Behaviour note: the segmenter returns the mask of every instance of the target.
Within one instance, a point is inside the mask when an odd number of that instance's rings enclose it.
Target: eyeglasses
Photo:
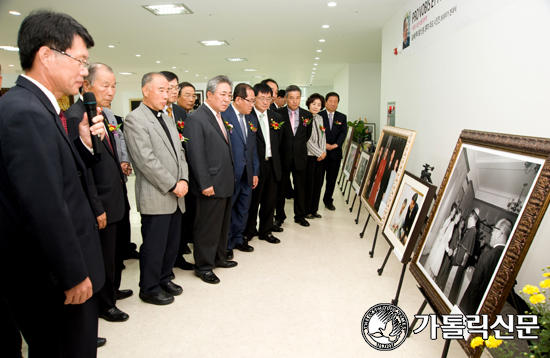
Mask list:
[[[242,99],[246,101],[250,104],[254,105],[256,102],[256,100],[248,100],[250,99],[239,97]]]
[[[183,98],[189,99],[193,98],[191,99],[196,99],[198,98],[197,95],[183,94],[185,95],[182,95]]]
[[[175,92],[179,91],[179,86],[176,86],[172,87],[168,87],[168,92]]]
[[[272,98],[270,97],[256,97],[256,102],[260,101],[261,102],[271,102]]]
[[[57,52],[67,56],[79,62],[82,68],[86,68],[91,64],[86,60],[82,60],[75,57],[63,51],[53,48],[50,47],[50,49]]]

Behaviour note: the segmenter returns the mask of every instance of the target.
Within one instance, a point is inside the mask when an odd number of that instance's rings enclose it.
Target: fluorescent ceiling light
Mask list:
[[[311,68],[314,70],[316,70],[316,68]]]
[[[331,27],[328,25],[322,25],[322,28],[326,28],[324,29]]]
[[[320,39],[319,42],[325,42],[325,39]]]
[[[162,62],[160,61],[156,61],[157,64],[160,64]]]
[[[141,6],[152,13],[157,16],[178,15],[193,14],[193,12],[183,4],[164,4],[160,5],[147,5]]]
[[[265,77],[260,75],[257,75],[253,76],[253,78],[261,78]]]
[[[258,69],[248,68],[246,69],[242,69],[242,71],[249,72],[253,72],[258,71]]]
[[[337,3],[335,2],[331,2],[327,3],[327,6],[332,7],[338,6],[337,5]]]
[[[190,71],[186,70],[184,71],[187,73]]]
[[[136,54],[136,57],[141,57],[141,55],[140,54]]]
[[[116,46],[112,45],[107,46],[110,48],[114,48]]]
[[[14,65],[12,64],[10,64],[9,67],[14,67]]]
[[[0,46],[0,50],[1,49],[8,51],[17,52],[19,51],[19,48],[18,47],[10,46]]]
[[[198,41],[201,45],[206,46],[225,46],[230,44],[226,41],[224,40],[218,41],[220,40],[211,40],[209,41]]]
[[[9,14],[16,15],[16,16],[20,16],[22,14],[16,11],[9,11]]]
[[[315,63],[314,63],[315,66],[319,64]]]
[[[322,50],[317,50],[317,52],[322,52]]]
[[[176,69],[175,65],[174,67],[173,65],[172,69]]]
[[[315,60],[319,60],[321,58],[317,57],[316,56]]]
[[[132,75],[136,73],[131,72],[120,72],[117,74],[124,75]]]
[[[226,58],[227,61],[232,62],[240,62],[247,61],[247,59],[245,58]]]

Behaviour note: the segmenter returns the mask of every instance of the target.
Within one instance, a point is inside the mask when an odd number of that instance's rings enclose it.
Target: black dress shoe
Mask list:
[[[132,296],[133,295],[133,291],[131,289],[128,289],[124,290],[117,290],[116,295],[116,299],[118,300],[122,300]]]
[[[248,244],[246,240],[242,243],[244,244],[239,244],[235,246],[235,250],[236,249],[243,252],[253,252],[254,250],[254,248]],[[231,258],[228,255],[227,259],[233,259]]]
[[[101,347],[105,345],[107,340],[105,339],[107,338],[98,337],[97,340],[97,347]]]
[[[315,219],[314,215],[312,214],[307,214],[305,218],[310,219]]]
[[[238,263],[234,261],[224,260],[226,261],[221,261],[215,262],[215,267],[220,268],[232,268],[237,266],[238,264]]]
[[[273,226],[276,226],[281,227],[283,225],[284,221],[285,220],[275,220],[273,224]]]
[[[276,226],[274,225],[271,230],[273,232],[283,232],[284,230],[285,229],[280,226]]]
[[[193,270],[193,264],[192,264],[188,262],[182,257],[180,258],[178,258],[174,266],[182,270],[190,271]]]
[[[154,304],[155,305],[166,305],[170,304],[174,302],[174,296],[170,293],[167,292],[163,290],[161,290],[161,292],[156,294],[150,293],[152,294],[147,294],[140,292],[139,295],[140,299],[146,303]]]
[[[192,252],[189,246],[187,245],[185,245],[184,252],[184,254],[191,254]]]
[[[99,316],[107,321],[112,322],[123,322],[128,320],[129,319],[129,315],[119,309],[115,306],[110,309],[109,310],[104,312],[100,312]]]
[[[263,240],[264,240],[272,244],[276,244],[280,243],[280,240],[272,235],[273,234],[269,234],[267,235],[258,239]]]
[[[226,258],[230,260],[234,258],[234,254],[233,249],[227,249]]]
[[[336,209],[333,204],[325,204],[325,207],[329,210],[333,211],[336,210]]]
[[[322,218],[322,216],[320,214],[316,213],[315,213],[311,215],[315,218]]]
[[[203,273],[197,272],[195,272],[195,275],[200,278],[203,281],[210,284],[218,284],[220,281],[218,277],[211,271],[208,271]]]
[[[173,296],[177,296],[181,294],[182,294],[183,290],[182,287],[176,284],[171,281],[167,282],[169,283],[164,284],[160,284],[161,288],[165,291],[173,295]]]
[[[301,219],[296,219],[295,222],[300,224],[301,226],[308,227],[310,226],[309,222],[303,218],[299,218]]]

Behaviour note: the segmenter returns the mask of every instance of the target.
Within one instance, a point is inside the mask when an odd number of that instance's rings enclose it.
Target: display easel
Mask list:
[[[369,251],[369,255],[372,259],[373,258],[374,252],[375,247],[378,234],[379,230],[380,227],[377,225],[374,238],[373,245],[372,249]],[[362,239],[364,237],[364,233],[371,217],[370,213],[365,224],[363,230],[359,235]]]

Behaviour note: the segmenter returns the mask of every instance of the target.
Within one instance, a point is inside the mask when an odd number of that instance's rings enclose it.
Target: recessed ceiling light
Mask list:
[[[315,74],[315,72],[312,72],[312,74]]]
[[[230,44],[227,41],[223,40],[210,40],[208,41],[198,41],[201,45],[206,46],[225,46]]]
[[[325,39],[320,39],[319,42],[325,42]]]
[[[265,77],[260,75],[257,75],[253,76],[253,78],[261,78]]]
[[[120,72],[117,74],[124,75],[131,75],[136,73],[130,72]]]
[[[186,70],[185,70],[186,73],[190,71]]]
[[[314,63],[315,66],[319,64],[315,63]]]
[[[116,46],[112,45],[107,46],[110,48],[114,48]]]
[[[206,75],[204,78],[207,79]]]
[[[238,62],[247,61],[247,59],[245,58],[226,58],[227,61],[232,62]]]
[[[322,50],[317,50],[317,52],[322,52]]]
[[[160,61],[156,61],[157,64],[160,64],[162,62]]]
[[[319,60],[320,58],[319,57],[315,57],[315,60]]]
[[[141,57],[141,55],[139,54],[134,55],[137,57]]]
[[[196,74],[196,76],[199,76],[199,74]]]
[[[338,6],[337,5],[337,3],[335,2],[331,2],[327,3],[327,6],[332,7]]]
[[[9,67],[14,67],[14,65],[12,64],[10,64]]]
[[[19,48],[17,47],[6,45],[8,46],[0,46],[0,50],[1,49],[8,51],[16,52],[19,51]]]
[[[316,68],[311,68],[314,70],[316,70]]]
[[[22,14],[16,11],[9,11],[9,14],[16,15],[16,16],[20,16]]]
[[[164,4],[160,5],[147,5],[141,6],[152,13],[157,16],[178,15],[193,14],[193,12],[183,4]]]
[[[242,71],[249,72],[253,72],[258,71],[258,69],[250,68],[245,68],[247,69],[242,69]]]
[[[328,28],[331,26],[327,25],[322,25],[322,28]]]
[[[172,69],[176,69],[175,65],[174,67],[173,65]]]

